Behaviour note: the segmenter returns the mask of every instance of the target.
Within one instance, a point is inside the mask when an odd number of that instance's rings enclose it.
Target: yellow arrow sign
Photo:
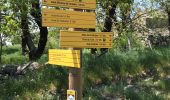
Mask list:
[[[75,37],[71,36],[69,37],[60,37],[62,43],[63,42],[74,42],[72,41],[77,42],[112,42],[112,38],[106,37],[101,38],[103,37],[99,38],[89,37]]]
[[[43,5],[48,6],[57,6],[71,8],[86,9],[92,9],[92,10],[96,9],[96,0],[43,0],[42,3]]]
[[[112,37],[113,37],[112,33],[108,32],[89,32],[73,31],[61,31],[60,34],[60,47],[65,47],[80,48],[112,48]]]
[[[59,65],[64,66],[73,67],[80,68],[80,51],[78,50],[58,50],[53,49],[49,50],[49,64]]]
[[[60,47],[67,48],[71,47],[74,48],[112,48],[112,43],[104,43],[90,42],[61,42],[60,45]]]
[[[62,10],[48,9],[44,8],[43,10],[42,8],[42,25],[48,27],[60,27],[81,28],[95,28],[96,24],[96,17],[95,13],[91,12],[84,12],[70,11]]]
[[[112,35],[113,36],[111,32],[93,32],[79,31],[60,31],[61,34],[59,35],[62,37],[72,36],[75,37],[93,37],[97,38],[106,37],[111,37],[112,39]]]

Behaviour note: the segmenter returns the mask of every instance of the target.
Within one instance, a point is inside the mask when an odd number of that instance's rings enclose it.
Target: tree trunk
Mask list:
[[[0,32],[0,65],[2,61],[2,34]],[[2,15],[1,14],[1,10],[0,13],[0,31],[1,29],[1,19]]]
[[[21,41],[25,43],[22,43],[22,47],[23,45],[24,47],[21,48],[23,48],[26,46],[25,45],[26,43],[30,52],[29,56],[30,58],[30,60],[34,60],[31,55],[32,53],[36,51],[36,48],[32,40],[30,32],[29,33],[28,19],[24,17],[22,17],[21,22],[21,26],[23,34],[23,39],[22,40],[24,41]]]
[[[122,27],[123,29],[127,29],[127,28],[130,29],[130,25],[132,24],[130,23],[131,22],[131,17],[130,17],[131,16],[131,13],[130,13],[131,12],[131,7],[128,8],[129,8],[122,11]],[[130,24],[130,25],[129,25]]]
[[[169,36],[170,34],[170,11],[168,11],[168,24]]]
[[[22,40],[22,45],[21,43],[22,50],[22,54],[25,55],[27,51],[27,42],[25,37],[23,36],[21,36]]]
[[[116,15],[115,17],[116,13],[116,6],[118,5],[114,4],[113,4],[111,9],[109,10],[109,14],[106,18],[104,24],[104,30],[103,28],[102,32],[111,32],[113,23],[113,20],[116,21]],[[100,49],[101,53],[104,53],[108,51],[108,48],[104,48]]]
[[[112,19],[113,20],[115,21],[116,19],[115,14],[116,16],[116,6],[115,3],[109,11],[109,15],[106,17],[104,25],[104,28],[102,32],[111,32],[112,27],[113,23]]]
[[[121,11],[122,17],[122,29],[120,29],[120,33],[121,33],[125,30],[127,34],[126,33],[127,39],[127,44],[125,48],[128,47],[129,50],[133,49],[132,48],[131,44],[132,46],[132,41],[131,41],[132,39],[132,35],[128,33],[132,32],[132,23],[131,14],[132,4],[135,2],[132,0],[128,2],[126,1],[123,3],[128,4],[128,6],[124,8],[123,7]]]
[[[2,34],[0,32],[0,65],[2,62]]]
[[[39,41],[38,48],[36,51],[37,56],[38,58],[42,56],[40,55],[42,55],[46,45],[47,41],[48,32],[47,27],[40,27],[40,37]]]
[[[38,48],[36,48],[32,40],[29,30],[28,23],[28,19],[24,17],[22,17],[21,24],[23,33],[22,42],[22,50],[25,51],[26,49],[26,45],[27,45],[30,52],[29,53],[29,59],[32,61],[36,60],[42,56],[40,55],[42,55],[46,45],[48,33],[48,31],[47,27],[42,27],[42,25],[41,18],[42,20],[41,13],[40,5],[38,1],[39,0],[37,0],[36,4],[35,1],[32,5],[32,9],[31,14],[35,19],[35,21],[39,27],[40,31],[40,37],[38,45]]]
[[[36,22],[39,27],[40,31],[40,37],[37,50],[36,50],[35,54],[32,54],[36,56],[36,58],[42,57],[40,56],[42,55],[46,45],[47,41],[48,31],[47,27],[43,27],[42,24],[42,20],[41,22],[42,19],[41,14],[41,10],[39,2],[35,2],[37,3],[33,3],[32,6],[32,10],[31,14],[35,19]]]

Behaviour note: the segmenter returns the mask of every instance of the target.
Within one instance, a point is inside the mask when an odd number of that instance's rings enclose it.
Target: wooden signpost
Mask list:
[[[60,34],[60,47],[64,48],[68,47],[67,48],[71,47],[76,48],[112,48],[112,35],[113,37],[112,33],[108,32],[85,32],[81,31],[83,32],[79,31],[61,31]]]
[[[49,64],[59,65],[63,66],[67,66],[71,67],[80,68],[80,51],[78,50],[62,50],[52,49],[50,50],[49,51]]]
[[[59,7],[70,8],[73,10],[77,9],[76,11],[66,10],[62,10],[52,9],[42,8],[42,26],[49,27],[59,27],[72,28],[73,31],[61,31],[60,36],[60,47],[73,49],[71,50],[49,50],[49,64],[59,65],[63,66],[67,66],[70,67],[69,72],[69,89],[67,92],[67,100],[82,100],[82,49],[80,48],[111,48],[112,46],[112,35],[111,33],[103,32],[100,33],[96,32],[84,32],[80,31],[82,27],[83,28],[90,28],[95,29],[96,25],[96,16],[94,12],[84,12],[83,9],[88,10],[95,10],[96,6],[96,0],[42,0],[42,5],[45,6]]]
[[[64,7],[71,8],[86,9],[91,9],[89,10],[93,9],[92,10],[96,9],[96,0],[42,0],[43,5],[47,6],[45,5],[50,6],[55,6]]]
[[[95,28],[96,26],[96,17],[95,13],[88,12],[84,12],[68,11],[63,10],[49,9],[42,9],[42,22],[43,26],[50,27],[66,27],[70,28],[68,27],[75,28]]]

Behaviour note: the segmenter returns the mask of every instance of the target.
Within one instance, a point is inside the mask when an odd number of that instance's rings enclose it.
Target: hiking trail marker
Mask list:
[[[48,27],[65,27],[70,28],[68,27],[75,28],[95,28],[96,26],[96,17],[95,13],[89,12],[83,12],[71,11],[61,10],[51,9],[43,8],[42,11],[43,15],[42,13],[42,25]]]
[[[60,31],[60,47],[63,48],[70,48],[68,47],[77,48],[112,48],[112,35],[113,37],[112,33],[108,32],[92,32],[76,31]]]
[[[76,91],[72,90],[67,90],[67,100],[77,100],[76,97]]]
[[[67,91],[67,100],[82,100],[82,54],[83,56],[81,47],[82,48],[111,48],[112,46],[112,37],[113,37],[112,33],[106,32],[81,32],[84,30],[81,28],[88,28],[95,29],[96,27],[96,15],[94,11],[96,8],[96,0],[42,0],[42,5],[45,6],[50,6],[50,8],[42,8],[42,26],[47,27],[55,27],[74,28],[73,31],[61,31],[60,34],[60,47],[74,49],[72,50],[63,50],[53,49],[49,50],[49,64],[59,65],[63,66],[67,66],[70,67],[69,72],[69,89],[71,89]],[[60,10],[53,8],[54,7],[58,7]],[[91,12],[84,12],[87,11],[91,11],[89,10],[94,10]],[[66,9],[68,8],[72,8],[70,10]],[[59,8],[63,8],[62,10]],[[77,11],[72,11],[75,10]]]
[[[71,8],[86,9],[95,10],[96,8],[96,0],[43,0],[42,3],[45,7],[46,6],[61,7]]]
[[[78,50],[64,50],[50,49],[49,52],[49,64],[59,65],[63,66],[67,66],[71,67],[80,68],[80,51]]]

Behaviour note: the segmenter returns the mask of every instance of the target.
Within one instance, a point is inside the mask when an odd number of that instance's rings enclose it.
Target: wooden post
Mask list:
[[[69,68],[69,90],[75,90],[76,92],[76,100],[82,100],[82,58],[83,56],[82,49],[78,48],[71,48],[69,49],[76,50],[80,50],[80,68]],[[69,31],[81,31],[84,29],[78,28],[69,28]],[[83,11],[79,9],[78,9],[74,9],[74,11]]]
[[[76,96],[77,94],[76,100],[82,100],[82,68],[77,69],[79,68],[70,68],[69,71],[69,90],[75,90],[76,92]],[[81,63],[80,67],[82,67],[82,50],[80,50],[81,52],[80,58],[81,56],[80,63]]]
[[[2,39],[2,33],[0,32],[0,65],[2,61],[2,44],[3,46]],[[0,29],[1,31],[1,23],[2,15],[0,10]]]
[[[92,17],[96,14],[95,13],[90,15],[90,13],[88,14],[73,14],[75,15],[68,13],[64,12],[66,11],[61,12],[60,10],[61,16],[57,16],[52,14],[53,11],[55,12],[59,10],[54,10],[53,9],[51,13],[45,9],[41,11],[45,13],[43,14],[42,15],[42,20],[43,26],[47,26],[67,27],[73,27],[68,29],[71,31],[82,31],[84,30],[80,28],[92,28],[95,27],[94,22],[92,22],[96,19]],[[80,50],[80,68],[69,68],[69,90],[74,90],[74,94],[76,92],[77,95],[76,100],[82,100],[82,55],[83,57],[82,49],[78,48],[71,48],[69,49],[76,50]],[[74,0],[70,1],[70,4],[66,5],[64,4],[67,3],[67,0],[66,1],[58,0],[64,3],[63,4],[63,5],[57,2],[51,2],[54,0],[43,0],[43,4],[41,5],[50,6],[62,7],[71,8],[77,8],[75,9],[69,9],[72,10],[83,12],[84,11],[80,9],[90,9],[95,10],[96,6],[96,0],[83,0],[85,1],[79,0]],[[75,16],[81,18],[82,15],[87,17],[87,19],[91,19],[93,20],[85,21],[81,21],[84,19],[80,19],[77,21],[71,17],[76,17]],[[69,17],[70,15],[70,18],[66,19],[66,21],[67,23],[64,22],[64,18],[63,20],[59,20],[62,19],[62,15],[63,17],[68,14]],[[58,19],[54,20],[53,19],[48,17],[48,12],[50,16],[55,16],[53,17]],[[83,23],[82,25],[79,26],[80,23],[78,23],[79,20],[82,24]],[[60,21],[62,22],[57,24],[55,23],[60,22]],[[87,23],[91,23],[88,25],[86,25]],[[75,25],[71,25],[74,23],[75,22]],[[75,28],[78,27],[80,27],[79,28]],[[50,22],[47,21],[49,20]],[[70,98],[72,98],[71,96]],[[85,23],[85,26],[84,24]]]

